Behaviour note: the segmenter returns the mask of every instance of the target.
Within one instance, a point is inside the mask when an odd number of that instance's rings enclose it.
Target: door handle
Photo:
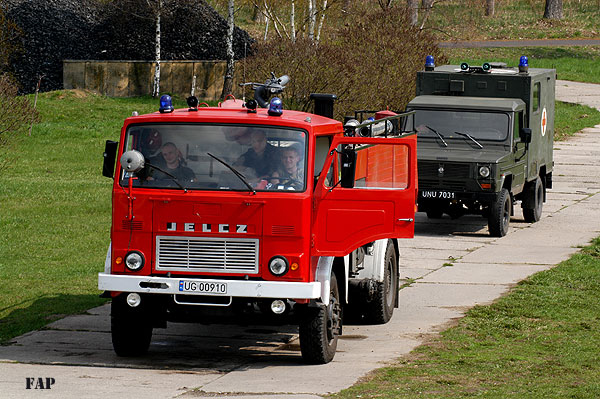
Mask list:
[[[415,220],[412,218],[400,218],[396,220],[399,221],[408,222],[412,222]]]

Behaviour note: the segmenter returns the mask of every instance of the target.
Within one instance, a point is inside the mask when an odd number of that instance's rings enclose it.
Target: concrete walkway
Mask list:
[[[402,240],[401,277],[413,284],[400,291],[401,306],[386,326],[345,325],[334,361],[327,365],[307,366],[301,363],[295,329],[258,326],[202,326],[170,324],[167,330],[156,330],[148,356],[141,359],[123,359],[115,356],[110,342],[109,308],[105,306],[90,310],[88,314],[68,317],[51,324],[48,328],[16,338],[11,345],[0,347],[0,398],[89,398],[104,397],[153,398],[193,397],[202,398],[278,398],[311,399],[349,387],[370,371],[394,361],[455,321],[474,305],[490,303],[509,290],[518,281],[536,272],[547,269],[568,258],[600,233],[600,182],[597,171],[600,167],[600,125],[555,145],[554,188],[548,192],[542,220],[534,224],[524,223],[518,206],[507,237],[489,238],[486,219],[470,215],[457,220],[429,221],[423,213],[417,215],[415,240]],[[560,81],[557,85],[557,99],[599,105],[600,95],[599,85],[585,85]],[[27,378],[54,378],[52,389],[44,392],[26,389]]]

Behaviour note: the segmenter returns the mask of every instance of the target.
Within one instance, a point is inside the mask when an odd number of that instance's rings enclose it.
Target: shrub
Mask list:
[[[270,72],[290,75],[290,83],[283,96],[286,106],[294,109],[307,110],[309,106],[309,94],[313,92],[327,92],[336,94],[339,100],[336,105],[336,118],[351,114],[358,109],[382,109],[403,110],[415,93],[415,72],[422,69],[426,55],[432,54],[438,64],[446,62],[432,35],[411,26],[407,10],[401,6],[383,11],[379,10],[370,14],[355,14],[348,17],[345,27],[328,35],[317,47],[307,40],[300,40],[295,43],[287,41],[275,41],[255,44],[255,55],[247,60],[245,67],[249,78],[254,81],[264,81]]]

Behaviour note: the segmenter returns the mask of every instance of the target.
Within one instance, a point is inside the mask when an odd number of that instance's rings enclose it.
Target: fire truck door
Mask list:
[[[337,137],[333,140],[326,162],[316,185],[313,207],[312,240],[312,250],[314,256],[343,256],[360,246],[379,239],[388,238],[411,238],[414,234],[415,201],[417,188],[416,145],[416,135],[400,138],[385,138]],[[355,163],[354,168],[348,168],[348,163]]]

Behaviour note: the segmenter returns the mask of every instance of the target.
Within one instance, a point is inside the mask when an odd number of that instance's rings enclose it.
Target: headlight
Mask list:
[[[144,265],[144,258],[142,254],[136,251],[131,251],[133,252],[128,253],[125,258],[125,264],[127,268],[133,271],[137,271],[141,269]]]
[[[269,269],[272,274],[276,276],[281,276],[288,272],[289,266],[289,264],[286,258],[282,256],[274,256],[269,262]]]
[[[479,169],[479,173],[481,177],[486,178],[490,175],[490,168],[487,166],[481,166]]]

